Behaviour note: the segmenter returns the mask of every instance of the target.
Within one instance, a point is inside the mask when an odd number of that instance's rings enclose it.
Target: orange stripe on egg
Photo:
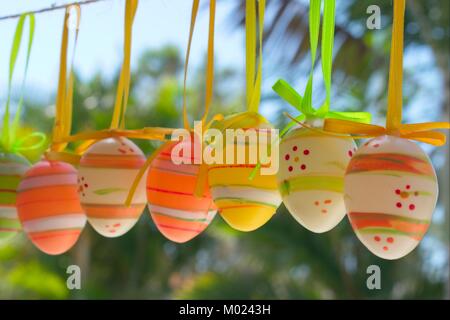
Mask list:
[[[128,207],[121,205],[92,204],[83,203],[83,207],[88,217],[95,218],[106,219],[135,218],[139,218],[146,204],[134,204]]]
[[[140,155],[119,155],[101,154],[87,153],[81,158],[80,165],[84,167],[103,168],[131,169],[139,169],[143,166],[145,162],[145,158]]]

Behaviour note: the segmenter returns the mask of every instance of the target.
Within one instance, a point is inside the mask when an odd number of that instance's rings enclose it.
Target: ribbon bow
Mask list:
[[[405,0],[396,0],[394,3],[394,12],[391,44],[390,63],[388,93],[388,104],[386,122],[386,127],[376,125],[357,123],[340,119],[326,119],[324,126],[324,130],[336,133],[342,133],[356,135],[355,138],[367,138],[376,137],[384,134],[397,136],[422,142],[437,146],[443,145],[446,141],[446,137],[443,133],[434,131],[437,129],[450,129],[450,123],[446,122],[433,122],[410,124],[402,124],[402,88],[403,66],[403,49]]]
[[[21,15],[18,21],[13,40],[10,56],[8,83],[8,91],[3,120],[3,126],[1,136],[0,150],[5,152],[18,153],[26,151],[35,150],[40,148],[46,143],[46,135],[41,132],[34,132],[21,138],[16,137],[19,126],[20,117],[23,104],[23,96],[31,52],[32,45],[34,37],[35,23],[35,16],[31,13],[27,13]],[[12,124],[10,122],[10,106],[12,86],[12,81],[15,67],[20,47],[26,18],[29,18],[29,32],[28,43],[24,73],[21,89],[21,92],[16,111]]]
[[[302,114],[294,119],[298,121],[312,121],[316,119],[327,119],[331,118],[336,119],[349,120],[364,123],[370,123],[371,119],[371,115],[366,112],[346,112],[330,111],[331,89],[332,55],[334,36],[335,6],[335,0],[328,0],[324,2],[324,14],[322,30],[321,55],[322,55],[322,70],[326,92],[326,98],[324,103],[318,109],[312,108],[312,97],[313,77],[319,33],[321,0],[310,0],[309,20],[310,40],[312,65],[305,92],[303,97],[296,91],[284,80],[280,79],[274,84],[272,88],[280,97],[298,110]],[[281,131],[281,137],[293,126],[297,123],[293,120]]]

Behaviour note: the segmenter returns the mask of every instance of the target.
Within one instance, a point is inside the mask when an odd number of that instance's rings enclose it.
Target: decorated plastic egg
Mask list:
[[[21,225],[17,215],[16,202],[17,188],[24,173],[26,172],[30,165],[27,159],[17,154],[9,153],[0,153],[0,242],[11,238],[21,230]]]
[[[17,203],[18,215],[24,230],[35,246],[47,254],[56,255],[68,251],[76,242],[86,222],[86,217],[80,205],[77,189],[77,172],[71,165],[63,162],[43,160],[32,166],[25,174],[18,188]]]
[[[126,198],[138,172],[146,160],[142,151],[130,140],[120,137],[114,137],[99,141],[90,146],[83,155],[80,161],[78,179],[81,204],[86,213],[89,223],[97,232],[106,237],[118,237],[129,231],[138,220],[146,204],[145,182],[142,178],[134,195],[130,206],[125,205]]]
[[[237,139],[228,142],[224,131],[224,138],[223,163],[210,165],[208,169],[208,179],[213,199],[223,219],[233,228],[240,231],[252,231],[264,225],[275,213],[281,202],[281,198],[277,188],[277,183],[275,174],[261,174],[261,170],[257,169],[256,174],[250,178],[254,172],[256,165],[254,161],[249,161],[249,150],[251,147],[251,143],[245,143],[243,147],[246,157],[242,164],[237,161],[238,147]],[[268,133],[273,128],[267,120],[257,113],[247,112],[229,117],[224,120],[230,124],[226,129],[240,129],[245,135],[253,132],[261,137],[261,135],[272,136]],[[230,162],[226,160],[226,148],[231,146],[234,150],[235,160]],[[270,148],[271,140],[265,145],[261,144],[258,139],[258,148],[262,147]]]
[[[280,166],[277,176],[280,191],[285,205],[288,210],[299,223],[312,232],[321,233],[331,230],[342,220],[346,213],[344,201],[344,176],[346,168],[356,149],[353,139],[325,134],[319,131],[299,127],[290,131],[285,135],[280,143]]]
[[[147,175],[147,193],[148,205],[152,218],[160,232],[169,239],[175,242],[182,243],[190,240],[205,230],[215,216],[217,211],[210,194],[206,178],[203,182],[205,184],[203,196],[197,197],[194,193],[198,182],[200,165],[198,161],[194,161],[195,158],[193,145],[192,141],[183,141],[179,142],[173,141],[167,142],[163,148],[152,162]],[[190,155],[184,154],[183,150],[189,150]],[[202,155],[195,155],[198,157]]]
[[[374,254],[385,259],[398,259],[408,254],[416,247],[427,231],[437,201],[438,189],[436,174],[430,160],[417,144],[406,139],[393,136],[382,136],[366,142],[357,152],[350,162],[345,177],[345,201],[350,221],[356,234],[363,244]]]

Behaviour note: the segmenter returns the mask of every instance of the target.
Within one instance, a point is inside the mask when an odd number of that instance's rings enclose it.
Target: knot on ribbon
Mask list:
[[[367,124],[371,122],[371,114],[367,112],[355,112],[333,111],[329,111],[329,104],[326,100],[320,108],[316,109],[306,103],[300,94],[292,88],[292,86],[283,79],[279,79],[273,86],[272,89],[284,100],[298,110],[301,114],[294,119],[298,121],[292,121],[282,130],[281,135],[282,136],[293,126],[298,122],[306,121],[311,122],[318,119],[324,120],[327,119],[337,119]]]
[[[370,124],[359,123],[352,121],[337,119],[326,119],[324,125],[324,130],[329,132],[350,134],[357,139],[362,139],[371,138],[383,135],[391,135],[426,143],[435,146],[443,146],[446,142],[446,137],[445,133],[434,131],[440,129],[450,129],[450,122],[431,122],[411,124],[401,124],[391,127],[386,127]]]

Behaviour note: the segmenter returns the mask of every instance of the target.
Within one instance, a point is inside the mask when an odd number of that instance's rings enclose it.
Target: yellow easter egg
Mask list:
[[[275,213],[281,202],[281,198],[278,191],[275,174],[269,175],[263,175],[259,169],[253,179],[249,178],[254,171],[256,163],[250,161],[251,143],[245,143],[241,149],[245,151],[246,156],[243,162],[238,164],[237,157],[238,143],[236,139],[226,139],[225,135],[224,140],[223,163],[210,165],[208,169],[208,179],[213,199],[223,219],[233,228],[240,231],[252,231],[264,225]],[[251,112],[248,112],[230,117],[224,120],[230,124],[226,129],[241,129],[241,133],[254,133],[257,135],[261,133],[266,133],[273,128],[271,124],[259,114]],[[226,150],[227,146],[234,149],[235,159],[230,163],[225,159]]]

